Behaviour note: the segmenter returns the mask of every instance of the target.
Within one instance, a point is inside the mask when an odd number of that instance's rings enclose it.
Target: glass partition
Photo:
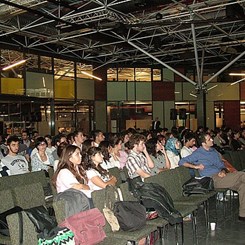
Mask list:
[[[145,102],[141,101],[133,102],[135,101],[129,102],[119,101],[117,102],[108,102],[107,107],[108,132],[112,132],[116,133],[131,127],[137,129],[138,131],[149,130],[151,126],[152,118],[152,103],[150,102]]]
[[[134,68],[118,68],[118,81],[134,81],[135,79],[134,72]]]
[[[27,96],[51,98],[53,97],[53,75],[49,74],[42,73],[26,72],[26,94]]]
[[[162,76],[161,72],[161,69],[152,69],[153,75],[153,81],[162,81],[161,74]]]
[[[117,68],[109,68],[107,71],[107,81],[117,81],[118,80],[117,77]]]
[[[135,80],[138,81],[151,81],[151,68],[135,68]]]

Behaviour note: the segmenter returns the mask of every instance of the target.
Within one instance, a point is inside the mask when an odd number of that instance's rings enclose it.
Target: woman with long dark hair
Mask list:
[[[85,155],[83,155],[83,166],[86,171],[86,172],[88,179],[88,183],[91,189],[94,190],[98,190],[104,188],[108,185],[115,185],[117,181],[117,180],[114,176],[110,176],[107,170],[106,170],[101,167],[101,163],[103,162],[103,156],[100,148],[98,147],[91,147]]]
[[[81,164],[81,157],[80,148],[74,145],[67,145],[63,150],[61,155],[61,159],[59,163],[56,171],[53,177],[53,184],[56,188],[58,193],[66,190],[70,188],[74,188],[75,189],[80,190],[90,198],[91,198],[91,192],[90,188],[87,184],[88,179],[87,178],[86,173]]]
[[[161,143],[157,138],[152,138],[147,141],[146,141],[145,145],[148,153],[154,164],[154,168],[150,169],[151,170],[151,174],[155,175],[162,171],[169,169],[170,169],[170,162],[167,155],[164,147]]]

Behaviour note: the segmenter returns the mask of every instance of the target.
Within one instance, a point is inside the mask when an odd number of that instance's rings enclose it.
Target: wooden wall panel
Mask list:
[[[95,79],[95,100],[107,100],[107,68],[105,67],[101,67],[103,68],[96,69],[93,71],[93,75],[94,75],[101,78],[103,80],[101,81]]]
[[[223,101],[224,113],[224,124],[228,127],[232,128],[233,129],[239,129],[240,127],[240,102],[239,100],[235,100],[233,101]]]
[[[175,73],[174,74],[174,81],[177,82],[182,82],[186,80]],[[177,71],[184,75],[185,75],[185,69],[183,68],[176,68]]]
[[[152,82],[152,100],[155,101],[169,101],[173,100],[174,101],[175,99],[174,88],[175,90],[174,83],[172,82]]]
[[[241,82],[240,85],[240,100],[245,100],[245,82]]]

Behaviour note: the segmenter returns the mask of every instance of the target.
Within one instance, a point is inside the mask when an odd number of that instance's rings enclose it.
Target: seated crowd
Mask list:
[[[94,130],[90,135],[86,135],[82,130],[77,130],[71,134],[67,135],[61,133],[52,138],[50,135],[40,136],[35,132],[30,140],[26,131],[23,131],[21,138],[14,135],[7,136],[5,141],[1,143],[0,157],[1,161],[0,168],[0,176],[4,176],[22,174],[32,171],[36,171],[43,170],[48,172],[49,168],[54,168],[54,174],[52,181],[58,193],[73,188],[80,190],[91,199],[91,192],[104,188],[108,185],[116,185],[117,179],[110,174],[110,169],[115,167],[126,170],[129,178],[134,178],[138,177],[142,179],[155,175],[162,171],[175,168],[182,165],[190,169],[190,171],[193,175],[194,170],[198,171],[200,176],[206,176],[213,177],[215,188],[228,188],[238,192],[240,205],[239,212],[239,219],[245,222],[245,173],[240,171],[229,172],[222,157],[223,150],[239,151],[245,149],[245,129],[238,131],[234,131],[224,128],[218,128],[213,131],[201,127],[195,132],[183,127],[175,128],[174,126],[169,133],[167,128],[141,133],[137,133],[132,127],[126,131],[119,134],[108,134],[106,138],[102,131],[98,130]]]

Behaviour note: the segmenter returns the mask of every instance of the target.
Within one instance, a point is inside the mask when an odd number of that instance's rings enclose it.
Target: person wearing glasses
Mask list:
[[[45,170],[47,171],[49,167],[52,167],[54,163],[54,159],[52,155],[48,152],[46,150],[48,144],[44,137],[38,137],[36,140],[35,146],[37,150],[37,152],[31,156],[31,163],[32,171],[36,171]]]

